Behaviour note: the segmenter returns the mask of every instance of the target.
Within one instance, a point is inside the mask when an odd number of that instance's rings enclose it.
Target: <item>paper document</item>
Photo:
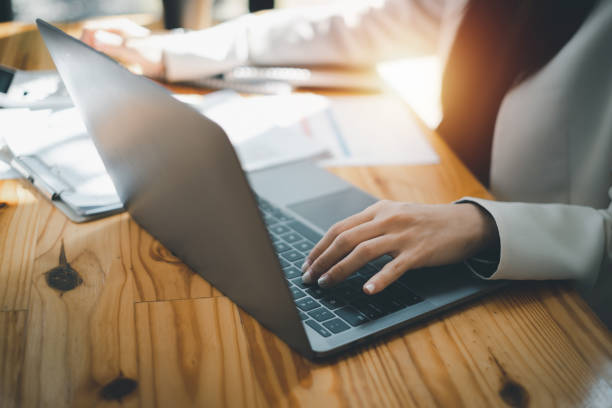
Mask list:
[[[327,143],[333,154],[331,159],[322,161],[322,164],[332,166],[365,166],[388,165],[419,164],[437,163],[439,158],[426,139],[422,132],[402,101],[392,96],[368,96],[338,97],[329,98],[333,115],[337,126],[334,138],[330,137]]]
[[[319,114],[329,106],[327,100],[319,95],[301,94],[267,97],[243,97],[232,91],[221,91],[205,95],[175,95],[178,99],[193,106],[223,127],[236,150],[244,169],[248,171],[299,160],[325,156],[329,148],[313,137],[313,129],[322,134],[333,132],[333,124],[328,116]],[[0,121],[4,138],[16,156],[34,156],[56,176],[81,193],[87,195],[87,200],[97,203],[106,200],[118,200],[113,185],[76,109],[69,108],[57,110],[0,109]],[[19,177],[20,175],[2,162],[0,177],[7,178]],[[318,114],[324,119],[314,118]]]
[[[0,180],[11,179],[19,178],[20,177],[19,173],[11,168],[9,165],[3,162],[0,162]]]
[[[73,190],[90,197],[97,202],[108,202],[117,200],[116,192],[94,145],[87,133],[84,125],[75,107],[53,111],[49,109],[34,110],[24,109],[0,109],[0,122],[2,126],[4,139],[16,156],[25,157],[35,157],[37,162],[48,167],[50,171]]]
[[[318,95],[303,93],[286,95],[243,97],[232,91],[220,91],[203,97],[192,95],[177,97],[185,102],[190,103],[224,128],[236,149],[245,169],[251,170],[311,157],[317,159],[322,165],[337,166],[365,166],[437,163],[439,159],[401,99],[386,95],[339,97],[328,98]]]
[[[192,95],[185,96],[177,95],[178,99],[190,104],[217,123],[224,129],[235,148],[244,169],[249,171],[309,158],[328,157],[329,149],[325,138],[317,137],[323,134],[334,134],[335,128],[332,117],[324,112],[330,108],[326,98],[312,94],[292,94],[288,95],[243,97],[232,91],[225,90],[200,97]]]

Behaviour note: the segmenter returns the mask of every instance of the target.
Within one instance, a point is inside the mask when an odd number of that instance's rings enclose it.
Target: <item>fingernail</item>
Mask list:
[[[301,268],[302,272],[306,272],[307,269],[310,265],[310,263],[308,259],[306,259],[303,264]]]
[[[321,287],[325,288],[325,287],[329,286],[329,278],[327,274],[325,274],[319,278],[317,282],[317,284]]]
[[[306,284],[311,284],[312,282],[312,272],[309,270],[307,270],[302,276],[302,282]]]
[[[364,289],[367,294],[371,294],[373,293],[375,289],[375,285],[372,283],[367,283],[364,287]]]

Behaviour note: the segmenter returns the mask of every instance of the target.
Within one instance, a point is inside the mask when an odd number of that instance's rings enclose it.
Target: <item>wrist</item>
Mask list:
[[[484,253],[499,253],[499,235],[496,224],[492,216],[484,208],[474,203],[468,202],[456,204],[459,207],[467,214],[471,228],[472,247],[471,256]]]

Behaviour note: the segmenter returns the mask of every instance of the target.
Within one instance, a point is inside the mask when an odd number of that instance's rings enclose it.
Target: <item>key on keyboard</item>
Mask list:
[[[368,318],[361,314],[356,310],[351,307],[345,307],[334,312],[352,326],[357,326],[362,324],[366,322]]]
[[[286,252],[281,253],[281,256],[287,260],[291,262],[295,262],[297,260],[303,257],[301,253],[295,250],[291,250]]]
[[[350,327],[340,319],[336,318],[336,319],[328,321],[323,323],[323,325],[333,333],[336,334],[349,329]]]
[[[296,268],[292,266],[285,269],[284,270],[285,275],[287,279],[292,279],[296,278],[301,277],[301,271]]]
[[[335,315],[326,309],[322,307],[319,308],[311,311],[309,313],[310,316],[319,322],[322,322],[331,319],[335,317]]]
[[[294,299],[299,299],[307,295],[298,288],[293,286],[293,287],[290,288],[290,290]]]
[[[296,305],[302,310],[305,311],[309,311],[315,309],[319,307],[319,305],[316,301],[309,297],[305,297],[296,301]]]
[[[331,333],[326,329],[313,320],[308,320],[304,322],[306,324],[312,328],[323,337],[327,337],[331,336]]]

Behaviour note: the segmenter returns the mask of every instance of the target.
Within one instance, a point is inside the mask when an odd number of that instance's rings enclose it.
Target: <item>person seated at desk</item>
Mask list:
[[[437,131],[479,179],[485,183],[500,202],[466,197],[453,204],[429,205],[382,201],[334,225],[311,252],[303,267],[303,280],[328,287],[342,280],[370,260],[387,253],[395,258],[363,286],[366,293],[376,294],[408,270],[463,261],[483,279],[568,279],[576,281],[583,295],[610,327],[612,318],[612,142],[612,1],[578,0],[505,1],[501,0],[389,0],[357,6],[304,8],[249,15],[202,31],[152,35],[145,28],[129,25],[104,27],[123,38],[117,44],[104,40],[110,36],[94,26],[84,31],[83,39],[98,50],[139,65],[145,75],[170,81],[183,81],[216,74],[242,64],[307,66],[369,66],[381,60],[419,53],[439,53],[446,63],[442,87],[443,119]]]

